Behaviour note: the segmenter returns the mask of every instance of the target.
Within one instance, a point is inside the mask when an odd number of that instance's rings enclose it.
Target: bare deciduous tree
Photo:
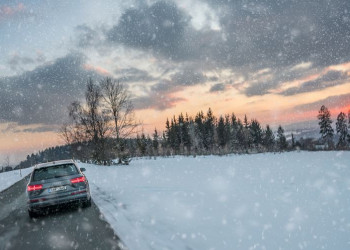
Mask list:
[[[105,108],[110,115],[114,123],[114,135],[117,141],[117,145],[119,145],[121,139],[126,138],[135,133],[139,123],[136,122],[134,113],[134,109],[131,100],[131,98],[125,86],[118,81],[110,78],[104,78],[100,83]]]
[[[102,96],[100,87],[97,85],[90,79],[87,84],[87,89],[85,93],[85,98],[86,104],[82,105],[78,102],[73,102],[69,107],[69,116],[71,120],[71,124],[65,124],[61,129],[61,137],[65,140],[67,144],[74,144],[79,147],[83,144],[87,145],[91,144],[92,150],[92,158],[101,163],[107,161],[106,152],[106,141],[110,131],[109,124],[110,120],[105,111],[101,109],[101,104]]]
[[[74,153],[85,159],[90,159],[89,155],[85,156],[87,150],[92,148],[92,156],[97,162],[102,162],[106,159],[110,160],[117,155],[121,159],[123,155],[121,153],[123,150],[122,143],[124,139],[135,133],[138,125],[136,122],[133,107],[130,96],[126,88],[119,82],[110,78],[106,78],[101,80],[99,85],[93,83],[91,79],[87,82],[87,89],[85,95],[86,104],[83,105],[78,102],[73,102],[69,107],[69,116],[72,123],[63,125],[61,129],[61,136],[67,144],[74,144],[78,150]],[[79,149],[83,147],[84,153]],[[109,145],[114,143],[114,146]],[[113,153],[111,148],[115,151]]]

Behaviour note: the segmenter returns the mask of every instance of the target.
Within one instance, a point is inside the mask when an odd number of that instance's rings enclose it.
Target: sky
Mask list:
[[[293,0],[200,0],[148,1],[110,0],[102,1],[78,0],[74,1],[0,0],[0,162],[8,156],[12,162],[16,163],[27,155],[47,147],[65,143],[57,134],[62,124],[68,119],[67,108],[72,101],[83,101],[86,82],[90,77],[97,82],[106,77],[111,77],[120,80],[131,93],[137,119],[143,122],[144,131],[151,134],[155,127],[160,131],[164,130],[166,118],[183,112],[193,116],[200,110],[207,111],[210,106],[216,116],[234,112],[239,117],[257,118],[262,124],[279,125],[315,123],[318,110],[323,103],[329,108],[334,121],[339,112],[349,112],[350,103],[350,0],[323,0],[315,1]]]

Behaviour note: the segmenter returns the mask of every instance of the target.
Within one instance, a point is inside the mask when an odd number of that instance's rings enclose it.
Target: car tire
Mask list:
[[[88,199],[85,201],[84,201],[82,205],[84,208],[91,207],[92,204],[91,199],[92,198]]]
[[[36,212],[28,210],[28,214],[30,218],[37,218],[38,216],[38,214]]]

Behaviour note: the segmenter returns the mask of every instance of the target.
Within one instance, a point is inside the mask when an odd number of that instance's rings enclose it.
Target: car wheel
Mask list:
[[[38,215],[36,212],[28,210],[28,214],[30,218],[36,218]]]
[[[87,208],[87,207],[91,207],[91,199],[92,198],[88,199],[87,200],[83,202],[82,207]]]

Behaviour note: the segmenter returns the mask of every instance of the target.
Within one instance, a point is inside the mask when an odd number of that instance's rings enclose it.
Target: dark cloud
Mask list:
[[[286,96],[315,91],[338,85],[343,84],[349,80],[349,77],[346,72],[338,71],[331,70],[326,73],[315,80],[311,81],[304,82],[301,86],[297,87],[290,88],[283,92],[281,94]]]
[[[340,109],[345,108],[343,109],[349,108],[350,104],[350,93],[348,94],[340,95],[327,97],[327,98],[311,103],[296,106],[292,109],[299,112],[300,112],[319,110],[322,105],[324,105],[328,108],[331,109],[335,108],[336,109]],[[347,113],[349,111],[347,110],[343,110],[343,112]],[[337,114],[333,114],[331,115],[335,115]]]
[[[85,24],[81,25],[80,25],[75,28],[76,34],[76,39],[77,37],[76,44],[77,46],[83,48],[91,46],[95,46],[97,44],[101,42],[100,37],[100,36],[97,30],[92,28]]]
[[[127,9],[113,27],[104,31],[105,37],[94,43],[94,38],[99,31],[85,26],[77,27],[80,38],[80,44],[95,47],[99,44],[107,45],[111,51],[114,45],[138,49],[152,53],[155,57],[164,58],[180,63],[185,62],[193,68],[207,68],[225,69],[229,68],[237,72],[255,72],[265,68],[272,68],[272,78],[255,79],[248,74],[246,81],[250,86],[240,90],[248,96],[264,95],[269,93],[285,82],[296,80],[332,64],[339,64],[350,60],[350,1],[345,0],[323,1],[318,2],[297,0],[291,1],[267,0],[256,1],[250,0],[207,0],[218,18],[220,29],[212,30],[207,27],[200,30],[194,29],[190,22],[192,13],[181,8],[171,1],[159,1],[149,5],[140,3],[135,7]],[[171,76],[171,86],[158,85],[162,88],[169,88],[173,85],[186,86],[196,84],[200,81],[206,81],[210,79],[184,71]],[[281,94],[289,95],[318,89],[317,83],[307,83],[300,88],[290,89]],[[291,70],[292,67],[303,62],[310,62],[312,66],[305,70]],[[135,77],[135,81],[144,77],[144,81],[151,80],[146,74]],[[124,80],[132,80],[133,76],[128,75]]]
[[[167,80],[162,80],[156,84],[151,87],[150,91],[146,93],[146,96],[139,97],[134,99],[135,109],[145,109],[152,108],[158,110],[165,110],[174,107],[176,104],[176,102],[186,100],[182,98],[173,97],[172,94],[178,90],[178,86],[171,81]]]
[[[218,81],[219,79],[220,78],[216,76],[212,76],[207,79],[210,81]]]
[[[163,110],[174,107],[177,102],[183,101],[187,100],[184,98],[174,97],[173,94],[178,91],[182,90],[185,86],[191,86],[204,83],[208,80],[206,76],[202,73],[198,71],[187,69],[182,70],[184,71],[180,71],[171,75],[169,80],[161,80],[156,84],[152,86],[147,96],[139,97],[134,100],[135,104],[135,109],[139,109],[152,108],[159,110]]]
[[[326,66],[343,62],[350,60],[350,16],[350,1],[340,0],[315,2],[311,1],[294,1],[264,0],[260,1],[242,0],[229,1],[221,0],[208,0],[219,19],[221,30],[211,30],[206,27],[201,30],[194,29],[190,23],[191,13],[179,8],[175,3],[168,1],[159,1],[149,6],[145,4],[140,4],[136,7],[127,9],[115,25],[105,32],[108,41],[112,44],[116,44],[153,52],[154,55],[169,58],[175,60],[207,62],[218,67],[249,67],[255,70],[267,67],[274,67],[279,68],[293,65],[303,62],[313,62],[314,66]],[[88,44],[93,41],[97,31],[82,25],[78,29],[82,31],[81,44]]]
[[[239,0],[235,1],[211,0],[209,2],[217,11],[226,41],[219,51],[220,57],[230,65],[250,65],[254,67],[290,65],[303,61],[311,61],[318,65],[328,65],[350,60],[350,46],[346,46],[350,40],[350,21],[349,17],[350,1],[343,0],[327,1],[287,1],[269,0],[255,1]]]
[[[83,66],[85,59],[81,54],[71,54],[58,59],[52,63],[38,67],[32,71],[29,71],[17,76],[0,78],[0,84],[2,87],[0,90],[0,104],[1,108],[0,117],[0,122],[15,122],[21,125],[26,124],[34,124],[38,123],[49,124],[62,124],[64,117],[66,117],[67,107],[72,101],[83,97],[84,90],[86,82],[89,77],[97,77],[96,73],[84,69]]]
[[[114,72],[117,76],[118,79],[122,82],[148,82],[153,81],[158,79],[152,76],[146,71],[131,67],[132,68],[123,69],[119,69]]]
[[[216,92],[224,91],[225,89],[225,84],[223,83],[218,83],[214,85],[210,88],[209,92],[213,93]]]
[[[7,64],[10,66],[11,70],[15,70],[14,71],[18,70],[22,70],[24,65],[32,64],[36,61],[32,59],[32,58],[24,56],[21,56],[17,54],[13,54],[7,61]]]
[[[170,75],[170,80],[162,80],[160,81],[156,84],[151,87],[151,91],[157,93],[169,93],[169,94],[180,90],[187,86],[194,86],[194,85],[206,83],[208,79],[202,72],[192,69],[180,69],[179,71],[175,73]]]
[[[165,110],[176,106],[177,103],[181,101],[186,101],[186,99],[178,97],[172,97],[172,96],[168,94],[163,94],[155,93],[153,94],[148,96],[136,98],[133,100],[134,106],[136,110],[148,109]]]
[[[179,53],[184,45],[184,40],[185,28],[188,24],[188,20],[183,12],[179,10],[174,3],[161,1],[149,6],[144,5],[138,8],[132,8],[127,10],[121,17],[117,25],[107,32],[108,40],[113,43],[119,43],[136,48],[143,49],[150,49],[157,53],[159,53],[175,59],[180,56]]]
[[[201,83],[204,83],[209,79],[201,72],[189,69],[185,69],[172,75],[171,76],[171,80],[172,84],[177,85],[185,85],[189,86],[194,85]]]
[[[259,96],[263,95],[268,94],[270,90],[275,88],[279,85],[280,81],[276,80],[271,80],[273,81],[264,81],[252,84],[243,91],[245,94],[245,95],[249,97],[254,96]]]
[[[243,92],[247,97],[254,96],[261,96],[269,93],[285,82],[300,79],[311,74],[317,73],[320,70],[316,69],[301,69],[297,70],[292,67],[285,67],[281,68],[273,69],[263,74],[256,75],[256,73],[250,74],[246,74],[247,82],[252,82],[248,87],[243,90]],[[266,79],[267,75],[271,76]]]
[[[235,1],[213,0],[209,2],[219,18],[221,29],[216,31],[206,29],[200,30],[194,30],[189,21],[190,13],[185,13],[172,3],[166,2],[158,2],[150,6],[143,5],[137,8],[127,10],[116,25],[108,32],[109,41],[144,50],[151,50],[155,55],[166,56],[174,60],[190,61],[199,63],[204,62],[219,68],[232,67],[238,69],[247,68],[253,71],[268,67],[275,69],[276,73],[273,80],[263,80],[249,86],[244,92],[248,96],[263,95],[278,87],[283,82],[297,79],[306,72],[289,71],[291,67],[302,62],[312,62],[313,69],[318,69],[328,65],[341,63],[350,60],[350,16],[350,1],[343,0],[314,2],[306,1],[283,1],[271,0],[255,1],[239,0]],[[193,79],[184,80],[185,76],[179,81],[191,83]],[[170,22],[172,25],[162,25]]]
[[[51,132],[55,132],[59,131],[59,126],[51,125],[46,125],[37,127],[29,128],[24,128],[24,129],[19,126],[18,123],[14,122],[9,122],[11,123],[7,123],[6,127],[4,129],[0,130],[1,133],[9,133],[7,132],[15,133],[34,133]]]
[[[222,60],[216,57],[219,49],[222,45],[222,35],[220,32],[207,29],[203,30],[198,30],[194,29],[190,22],[191,18],[191,13],[186,13],[185,10],[181,9],[174,3],[170,1],[158,1],[151,5],[141,4],[135,8],[131,8],[126,10],[116,24],[109,30],[105,32],[108,43],[114,45],[121,45],[150,52],[157,57],[165,58],[175,61],[196,61],[198,62]]]
[[[20,131],[20,132],[29,133],[35,133],[52,132],[57,132],[59,131],[59,127],[56,127],[51,125],[49,126],[42,126],[34,128],[27,128]]]
[[[46,58],[44,54],[40,52],[36,52],[36,55],[32,57],[26,56],[22,56],[17,53],[12,54],[7,60],[7,64],[10,68],[11,70],[16,71],[25,71],[26,66],[30,65],[32,66],[37,64],[41,64],[45,62],[46,60]]]
[[[162,80],[164,81],[161,81],[151,87],[151,91],[157,93],[171,93],[176,87],[172,82],[167,80]]]

